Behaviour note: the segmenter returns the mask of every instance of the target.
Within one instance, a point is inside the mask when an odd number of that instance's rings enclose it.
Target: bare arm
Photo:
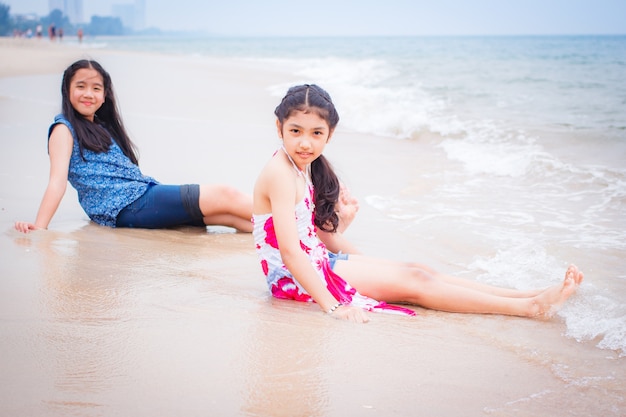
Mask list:
[[[318,228],[317,231],[318,236],[328,249],[335,253],[358,254],[362,253],[352,243],[347,240],[343,234],[355,218],[359,208],[358,200],[350,195],[350,193],[346,186],[342,183],[338,201],[334,207],[339,219],[339,224],[336,233],[326,232]]]
[[[289,166],[286,173],[277,168],[268,174],[265,190],[270,202],[276,236],[282,259],[284,263],[292,274],[317,303],[323,311],[327,312],[338,302],[323,284],[305,252],[301,248],[294,215],[297,190],[298,186],[304,188],[302,184],[294,180]],[[360,322],[369,321],[363,309],[347,306],[342,306],[332,313],[335,317]]]
[[[19,221],[15,223],[15,229],[21,232],[27,233],[32,230],[43,229],[47,228],[59,205],[65,193],[67,185],[69,165],[73,143],[73,139],[70,131],[65,125],[59,124],[54,128],[49,140],[50,171],[48,184],[40,205],[36,219],[34,224],[27,222]]]
[[[341,252],[347,254],[361,254],[361,252],[339,231],[335,233],[330,232],[326,232],[318,228],[316,233],[320,239],[331,252],[337,253]]]

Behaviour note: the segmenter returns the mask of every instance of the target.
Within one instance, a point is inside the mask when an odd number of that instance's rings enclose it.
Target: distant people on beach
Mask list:
[[[62,83],[62,114],[56,116],[48,134],[48,150],[50,161],[50,177],[34,223],[19,221],[15,223],[16,230],[26,233],[33,230],[46,229],[54,215],[65,193],[68,180],[77,191],[80,204],[92,221],[109,227],[164,228],[187,225],[196,226],[225,225],[243,232],[252,232],[251,214],[252,202],[251,197],[227,185],[165,185],[142,173],[139,167],[135,147],[128,135],[119,113],[110,75],[95,61],[81,60],[74,63],[65,70]]]
[[[36,37],[39,39],[41,39],[43,35],[43,26],[40,24],[39,23],[36,27]]]
[[[277,131],[282,144],[262,170],[255,185],[253,197],[253,234],[256,248],[271,294],[278,298],[317,303],[324,312],[333,317],[359,322],[369,321],[366,311],[384,311],[415,315],[413,310],[386,303],[411,304],[442,311],[465,313],[500,314],[536,318],[551,317],[576,290],[584,276],[573,264],[568,267],[563,281],[546,289],[526,290],[505,289],[439,273],[427,266],[416,263],[403,263],[360,255],[344,237],[336,233],[338,222],[336,206],[341,190],[340,183],[330,164],[322,154],[340,119],[329,94],[317,85],[299,85],[290,89],[275,110]]]
[[[48,28],[49,38],[52,41],[54,41],[56,37],[56,27],[54,23],[51,23]]]
[[[78,28],[77,33],[78,42],[81,43],[82,43],[83,37],[83,30],[82,28]]]
[[[58,30],[58,33],[59,41],[62,41],[63,39],[64,32],[62,27],[61,26]]]

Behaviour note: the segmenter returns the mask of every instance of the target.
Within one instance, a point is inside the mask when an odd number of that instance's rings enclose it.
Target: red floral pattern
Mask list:
[[[353,287],[331,269],[327,250],[324,244],[318,239],[313,221],[314,212],[313,195],[313,187],[309,182],[307,195],[296,206],[295,215],[300,241],[300,246],[307,255],[322,281],[330,292],[339,302],[360,307],[370,311],[382,311],[410,315],[415,315],[414,311],[406,308],[389,305],[359,294]],[[282,261],[275,232],[272,214],[253,215],[255,247],[260,258],[261,266],[272,295],[277,298],[308,302],[314,302],[312,298],[290,273]]]

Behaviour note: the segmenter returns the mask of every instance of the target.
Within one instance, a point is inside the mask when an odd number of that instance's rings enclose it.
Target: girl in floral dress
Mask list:
[[[424,265],[371,258],[357,254],[353,247],[337,230],[339,222],[337,212],[342,190],[336,175],[322,153],[340,119],[328,93],[317,85],[300,85],[290,89],[275,111],[277,128],[282,145],[260,173],[253,193],[253,233],[257,252],[272,295],[279,298],[317,303],[323,311],[334,317],[359,322],[369,321],[366,311],[380,311],[414,315],[414,310],[386,303],[419,305],[426,308],[454,312],[514,315],[526,317],[550,317],[573,294],[583,278],[583,274],[572,264],[567,270],[563,282],[545,289],[525,291],[495,287],[439,273]]]

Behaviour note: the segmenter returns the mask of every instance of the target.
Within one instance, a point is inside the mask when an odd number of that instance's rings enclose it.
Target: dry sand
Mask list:
[[[575,383],[577,375],[588,375],[584,364],[611,354],[563,337],[559,319],[543,322],[514,318],[449,314],[421,310],[416,318],[377,314],[366,326],[340,322],[324,316],[316,306],[270,299],[253,248],[251,236],[220,229],[134,230],[105,228],[89,223],[70,188],[48,231],[21,235],[11,229],[15,220],[33,220],[47,180],[46,130],[60,106],[61,71],[77,58],[92,57],[101,62],[113,78],[124,118],[140,150],[142,171],[164,182],[226,182],[250,193],[257,172],[277,146],[272,113],[278,99],[268,94],[267,86],[291,81],[291,75],[262,69],[241,62],[117,52],[5,39],[0,41],[0,230],[0,416],[443,416],[569,416],[618,415],[623,408],[623,361],[615,364],[619,378],[600,387]],[[402,153],[378,160],[382,167],[374,172],[350,151],[358,146],[359,158],[375,160],[385,139],[338,132],[330,151],[347,176],[356,197],[362,197],[363,183],[375,187],[400,187],[394,179],[411,165],[399,163]],[[366,252],[403,256],[420,247],[408,244],[397,231],[389,230],[365,204],[348,234]],[[579,369],[562,366],[580,355]]]

